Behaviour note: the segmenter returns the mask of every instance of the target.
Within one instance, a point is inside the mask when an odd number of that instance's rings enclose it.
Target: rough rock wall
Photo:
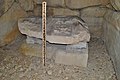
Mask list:
[[[120,0],[110,0],[110,2],[112,6],[116,11],[120,11]]]
[[[90,28],[91,33],[96,35],[99,36],[101,35],[101,29],[103,18],[104,13],[107,10],[102,7],[110,3],[109,0],[46,0],[47,2],[47,7],[48,5],[47,12],[47,16],[76,16],[80,17],[87,23]],[[11,42],[20,34],[17,27],[17,20],[22,17],[37,16],[41,16],[41,6],[42,0],[0,0],[0,33],[0,45],[10,44],[9,43]]]
[[[104,40],[106,44],[107,50],[109,54],[110,55],[114,65],[118,80],[120,80],[120,0],[110,0],[110,5],[108,7],[110,8],[108,8],[106,13],[105,14],[103,22],[104,37]]]
[[[104,38],[106,45],[108,51],[110,55],[112,60],[113,60],[114,66],[117,74],[118,80],[120,80],[120,12],[117,12],[110,10],[109,9],[104,18],[104,27],[103,25],[104,29]]]
[[[4,0],[0,0],[0,16],[3,14],[4,10],[4,4],[3,6]]]

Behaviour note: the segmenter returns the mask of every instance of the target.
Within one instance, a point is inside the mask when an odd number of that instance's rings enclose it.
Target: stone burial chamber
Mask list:
[[[52,59],[54,59],[55,63],[63,64],[68,65],[75,65],[85,67],[87,66],[88,54],[88,43],[90,39],[90,33],[89,33],[87,25],[82,21],[78,19],[80,18],[74,17],[48,17],[47,20],[47,27],[46,31],[47,31],[46,37],[47,43],[47,58]],[[34,17],[30,18],[23,18],[19,19],[18,24],[19,29],[21,33],[26,35],[27,37],[26,41],[22,44],[21,49],[22,53],[26,55],[29,55],[41,57],[42,41],[42,19],[39,17]]]
[[[116,75],[118,80],[120,80],[120,0],[46,0],[47,4],[46,12],[47,20],[47,36],[46,34],[47,42],[47,58],[52,60],[53,61],[58,64],[71,65],[75,65],[85,67],[87,66],[87,62],[89,62],[88,67],[86,71],[90,72],[93,67],[97,67],[98,68],[94,61],[95,61],[101,66],[103,66],[103,70],[99,70],[93,71],[97,74],[93,75],[91,73],[89,74],[93,77],[86,77],[90,79],[88,80],[93,80],[95,75],[95,80],[98,80],[96,76],[97,75],[99,74],[99,71],[103,71],[101,74],[104,76],[99,76],[101,80],[108,80],[105,78],[109,78],[111,77],[107,77],[107,70],[112,71],[111,66],[109,66],[106,62],[108,59],[107,55],[112,59],[108,62],[113,63],[113,67],[115,71],[115,73],[111,74],[110,72],[110,76],[112,76]],[[12,46],[16,49],[9,49],[13,51],[11,52],[22,53],[25,55],[33,56],[42,57],[42,22],[41,18],[42,14],[42,0],[0,0],[0,49],[7,50]],[[103,47],[102,49],[103,44],[105,44],[105,49],[107,50],[105,53]],[[89,44],[89,52],[88,49],[88,43],[90,40],[91,37],[91,41]],[[4,58],[5,57],[1,56],[0,61]],[[88,60],[88,51],[89,53],[89,61]],[[20,52],[15,52],[20,49]],[[89,64],[92,65],[92,67],[89,67]],[[24,36],[25,34],[26,38],[24,40]],[[101,45],[97,44],[98,41]],[[107,65],[102,64],[105,62],[106,64]],[[16,78],[16,73],[15,75],[15,80]],[[91,45],[94,44],[95,42],[95,45]],[[7,56],[6,54],[3,55]],[[106,68],[104,68],[105,65]],[[96,61],[99,60],[98,62]],[[1,77],[1,72],[0,75]]]

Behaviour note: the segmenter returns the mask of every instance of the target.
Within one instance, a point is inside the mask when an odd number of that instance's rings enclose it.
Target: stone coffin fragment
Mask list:
[[[80,43],[69,45],[64,46],[66,47],[65,51],[64,49],[60,49],[56,51],[55,62],[55,63],[67,65],[74,65],[83,67],[87,67],[88,55],[88,43],[84,42],[78,42]]]
[[[73,50],[86,49],[87,47],[87,42],[80,42],[76,44],[72,44],[66,45],[66,50]],[[26,43],[29,44],[37,44],[41,45],[42,43],[42,39],[37,38],[33,37],[27,36]],[[57,45],[59,45],[58,43]],[[47,43],[48,43],[48,42],[47,41]]]
[[[77,44],[71,45],[65,45],[51,44],[47,42],[46,53],[47,53],[46,56],[48,59],[52,59],[55,60],[55,63],[67,65],[75,65],[85,67],[87,66],[88,54],[88,44],[84,42],[81,42]],[[40,57],[42,57],[42,45],[38,44],[32,44],[24,42],[21,46],[20,48],[20,52],[25,55]],[[80,46],[79,48],[77,47]],[[71,48],[72,46],[72,50]]]
[[[77,49],[73,50],[75,49],[69,50],[57,50],[55,58],[55,63],[67,65],[74,65],[83,67],[87,67],[88,55],[88,46],[86,45],[87,46],[86,49]]]
[[[89,34],[88,29],[86,25],[86,24],[79,20],[79,19],[71,17],[72,18],[64,17],[56,17],[52,18],[47,18],[47,31],[46,40],[51,43],[66,44],[74,44],[80,42],[88,42],[90,39],[90,32]],[[42,38],[42,23],[41,18],[22,18],[24,19],[20,19],[18,23],[19,29],[22,34],[27,34],[25,35],[33,37],[38,38]]]

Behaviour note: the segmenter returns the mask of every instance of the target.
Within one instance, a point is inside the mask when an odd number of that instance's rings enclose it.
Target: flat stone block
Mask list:
[[[90,39],[90,34],[85,23],[81,21],[77,18],[73,17],[54,17],[52,18],[47,18],[47,29],[46,40],[51,43],[64,44],[75,44],[79,42],[88,42]],[[19,29],[22,34],[27,34],[25,35],[33,37],[38,38],[42,38],[42,23],[41,18],[22,18],[24,19],[20,19],[18,23]]]
[[[83,67],[87,67],[88,55],[88,47],[87,49],[83,49],[80,51],[74,51],[72,52],[68,50],[64,51],[65,50],[58,50],[55,58],[55,63],[57,63],[67,65],[74,65]]]
[[[42,57],[42,45],[38,44],[29,44],[25,42],[21,45],[20,49],[19,49],[22,54],[31,56]],[[47,53],[46,51],[47,55],[47,58],[50,59],[53,57],[56,52],[57,48],[56,48],[49,44],[47,44]]]
[[[47,42],[47,51],[46,55],[48,59],[52,59],[56,61],[54,62],[57,63],[67,65],[75,65],[85,67],[87,66],[88,54],[88,44],[86,43],[80,42],[79,44],[81,45],[76,44],[72,45],[65,45],[51,44]],[[21,45],[20,50],[20,52],[25,55],[33,56],[42,57],[42,48],[41,44],[29,44],[25,42]]]

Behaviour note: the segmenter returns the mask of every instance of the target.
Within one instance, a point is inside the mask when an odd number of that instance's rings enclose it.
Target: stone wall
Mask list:
[[[109,4],[111,2],[108,0],[46,0],[47,2],[47,16],[77,16],[84,20],[88,25],[90,28],[91,34],[92,34],[96,36],[101,36],[102,31],[101,27],[102,29],[103,16],[106,10],[106,9],[102,7],[105,6]],[[41,6],[42,0],[0,0],[0,33],[0,45],[10,44],[9,43],[11,42],[20,34],[17,28],[17,22],[19,18],[24,17],[37,16],[41,16]]]
[[[118,77],[119,79],[120,74],[120,70],[119,66],[120,62],[119,56],[120,48],[120,32],[119,34],[120,30],[120,0],[46,0],[47,2],[47,16],[76,16],[78,17],[88,24],[88,26],[92,35],[96,37],[101,37],[104,30],[104,40],[105,40],[108,51],[111,56],[112,60],[113,60]],[[17,36],[21,34],[20,33],[18,29],[18,22],[17,22],[21,17],[40,16],[41,16],[41,6],[42,0],[0,0],[0,46],[8,44],[15,40]]]
[[[107,5],[108,8],[106,13],[105,14],[103,21],[104,38],[105,44],[106,42],[106,47],[109,54],[110,55],[114,65],[118,80],[120,80],[120,0],[110,0],[110,4],[111,3],[108,7]]]
[[[104,31],[104,40],[106,44],[107,49],[109,53],[114,64],[115,69],[117,74],[118,80],[120,80],[120,12],[116,12],[111,10],[108,10],[104,18],[104,27],[103,25]]]

